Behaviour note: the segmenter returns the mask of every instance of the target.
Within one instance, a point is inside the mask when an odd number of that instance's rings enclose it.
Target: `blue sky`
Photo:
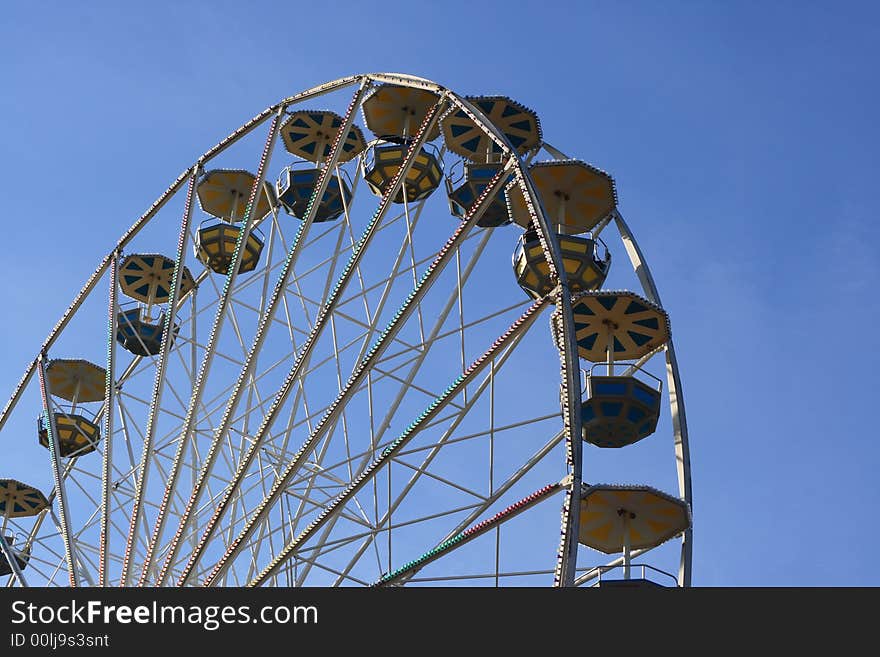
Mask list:
[[[539,111],[547,141],[612,173],[617,181],[622,210],[646,252],[671,319],[683,375],[690,428],[695,507],[695,585],[879,585],[872,547],[877,540],[879,438],[873,416],[880,360],[871,341],[880,317],[874,289],[880,278],[875,192],[880,171],[877,113],[880,10],[868,3],[774,2],[454,2],[440,4],[161,2],[126,6],[122,3],[21,3],[5,8],[0,23],[0,120],[6,131],[0,145],[6,239],[3,262],[7,319],[0,327],[0,397],[8,394],[46,333],[117,237],[196,156],[276,99],[353,72],[401,71],[432,79],[462,93],[507,94]]]

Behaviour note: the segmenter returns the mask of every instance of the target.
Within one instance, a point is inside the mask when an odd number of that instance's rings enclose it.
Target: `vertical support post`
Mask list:
[[[198,365],[197,342],[197,295],[198,289],[196,288],[191,293],[191,345],[190,362],[192,381],[194,386]],[[189,436],[189,444],[187,448],[190,452],[191,456],[191,462],[190,466],[191,478],[190,485],[194,487],[196,484],[198,469],[198,454],[197,443],[195,433]],[[190,541],[191,549],[195,549],[197,542],[196,532],[192,531]]]
[[[113,421],[115,410],[115,371],[118,304],[118,271],[120,252],[118,248],[112,255],[109,271],[109,295],[107,350],[103,428],[104,444],[102,459],[102,485],[98,584],[102,587],[107,586],[108,553],[110,536],[109,527],[109,519],[111,511]]]
[[[614,335],[609,326],[607,340],[607,376],[614,376]]]
[[[577,537],[579,529],[579,508],[582,480],[582,451],[580,406],[581,392],[578,355],[572,313],[571,294],[557,238],[551,231],[548,219],[522,161],[519,157],[515,173],[517,182],[523,194],[531,222],[535,227],[552,276],[558,279],[557,296],[559,328],[563,338],[560,350],[561,372],[561,402],[570,481],[563,505],[561,539],[554,578],[556,585],[569,586],[574,584],[577,554]],[[508,155],[518,157],[509,140],[477,109],[467,101],[451,94],[453,101]]]
[[[675,450],[680,495],[685,499],[692,510],[692,492],[690,472],[690,459],[688,443],[688,434],[681,380],[673,343],[671,337],[666,346],[666,365],[668,388],[672,419]],[[692,528],[689,527],[682,535],[682,544],[678,578],[678,585],[684,587],[690,587],[692,578]]]
[[[558,328],[562,337],[560,349],[561,373],[561,392],[560,397],[566,443],[570,483],[563,503],[561,537],[554,582],[558,586],[573,586],[575,577],[580,516],[579,510],[582,480],[582,438],[580,409],[581,393],[580,370],[572,311],[571,294],[557,238],[551,230],[544,210],[528,176],[520,166],[517,172],[518,184],[523,194],[530,217],[535,227],[552,274],[556,276],[558,283],[556,294]]]
[[[66,492],[64,479],[61,474],[60,459],[60,451],[58,443],[58,435],[54,412],[52,408],[52,398],[46,371],[48,360],[46,353],[42,353],[38,360],[38,370],[40,389],[42,400],[44,417],[47,424],[47,432],[52,473],[58,500],[61,531],[65,557],[71,587],[77,587],[79,583],[78,570],[74,552],[75,548],[69,517],[68,500]]]
[[[329,157],[312,192],[305,217],[298,229],[289,250],[273,292],[259,321],[255,337],[225,407],[217,427],[177,529],[171,540],[163,566],[160,571],[158,585],[164,582],[177,555],[183,530],[195,510],[225,436],[232,425],[235,413],[249,378],[253,376],[256,362],[278,307],[284,298],[285,292],[301,249],[305,242],[305,236],[315,219],[321,201],[341,155],[346,138],[353,124],[356,112],[368,88],[367,81],[363,81],[354,95],[337,134]],[[150,547],[150,555],[161,537],[168,494],[162,504]],[[268,161],[268,155],[264,155],[258,178],[260,186],[265,176],[264,166]],[[274,134],[279,132],[283,106],[273,124]],[[176,475],[179,450],[172,467],[172,478]],[[198,554],[199,547],[198,543],[192,555]],[[255,438],[255,446],[261,438]]]
[[[402,163],[359,241],[353,250],[331,293],[325,300],[315,320],[313,327],[271,404],[254,436],[252,445],[241,461],[236,473],[208,524],[199,543],[199,550],[193,554],[184,569],[179,582],[185,582],[200,558],[231,498],[243,477],[256,449],[270,429],[302,368],[328,321],[347,285],[358,266],[365,250],[405,180],[430,132],[439,120],[447,102],[447,93],[441,93],[437,102],[427,114]],[[311,437],[286,466],[284,471],[276,480],[269,494],[258,506],[237,537],[230,543],[209,577],[213,580],[224,572],[261,519],[268,513],[270,506],[281,492],[284,483],[300,465],[314,444]]]
[[[185,445],[194,432],[205,383],[208,377],[224,319],[242,260],[244,251],[253,225],[260,217],[255,216],[261,195],[265,194],[264,183],[267,169],[279,134],[281,120],[286,106],[282,104],[278,108],[269,130],[246,209],[233,258],[229,266],[222,294],[219,300],[204,357],[195,381],[181,431],[180,442],[177,447],[168,480],[149,542],[139,584],[144,584],[163,533],[172,496],[176,488]],[[166,566],[170,563],[189,518],[189,504],[169,552]],[[167,567],[160,570],[156,584],[162,583],[167,573]]]
[[[135,480],[135,498],[131,516],[129,532],[125,548],[120,585],[127,586],[130,582],[132,559],[140,528],[144,496],[150,471],[153,445],[162,397],[169,353],[172,341],[184,268],[185,252],[194,203],[196,183],[202,167],[200,160],[190,171],[185,207],[180,229],[167,313],[166,313],[156,369],[148,419],[144,438],[139,477]],[[145,560],[144,572],[146,572],[149,560]],[[180,440],[186,440],[188,435],[184,433]],[[236,266],[241,258],[237,257],[235,261]],[[239,243],[238,256],[242,246]]]

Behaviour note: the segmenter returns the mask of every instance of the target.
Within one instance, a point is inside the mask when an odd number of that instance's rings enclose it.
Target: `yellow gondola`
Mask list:
[[[48,507],[50,503],[46,497],[39,489],[14,479],[0,479],[0,516],[8,518],[17,518],[34,516]]]
[[[255,175],[245,170],[214,169],[205,173],[197,186],[197,193],[200,204],[204,211],[216,217],[233,223],[243,221],[252,190],[256,180]],[[267,191],[269,186],[264,184],[257,198],[255,213],[251,220],[260,220],[270,212],[272,203]]]
[[[393,203],[414,202],[426,198],[438,187],[442,180],[442,168],[435,147],[427,145],[422,147],[416,156],[404,182],[393,199]],[[409,151],[409,146],[405,144],[380,143],[369,150],[365,167],[364,179],[373,194],[382,197],[399,171]]]
[[[242,227],[240,224],[231,224],[221,221],[209,221],[201,224],[196,237],[195,252],[198,259],[214,272],[223,275],[227,275],[232,262]],[[239,273],[252,272],[257,266],[263,247],[264,243],[256,230],[251,230],[246,241],[239,268]]]
[[[572,297],[572,310],[579,357],[592,362],[607,362],[611,367],[615,361],[639,359],[665,344],[670,335],[668,316],[663,309],[633,292],[625,291],[599,290],[578,293]],[[558,342],[561,336],[555,321],[554,334]]]
[[[149,305],[166,303],[169,301],[174,268],[174,260],[158,254],[134,254],[126,257],[122,262],[119,269],[120,287],[125,295]],[[195,287],[195,282],[188,268],[184,266],[181,281],[181,291],[177,298],[182,298]]]
[[[6,524],[9,519],[35,516],[50,506],[50,502],[41,491],[33,487],[13,479],[0,479],[0,515],[3,519],[2,538],[15,563],[20,571],[25,569],[30,559],[30,548],[27,543],[20,549],[16,547],[14,537],[11,533],[6,533]],[[4,550],[0,554],[0,576],[12,575],[14,570]]]
[[[624,580],[630,580],[630,551],[636,549],[651,549],[684,532],[692,525],[690,511],[686,502],[648,486],[620,486],[603,484],[587,487],[582,493],[580,504],[580,523],[578,539],[581,544],[608,554],[623,553]]]
[[[469,96],[464,99],[477,107],[508,140],[517,152],[522,155],[540,145],[542,141],[542,133],[539,118],[534,111],[504,96]],[[482,163],[493,161],[501,152],[500,148],[461,108],[447,116],[442,122],[442,129],[446,145],[449,150],[472,161]]]
[[[578,160],[561,160],[534,164],[528,169],[546,213],[547,220],[558,232],[566,234],[577,234],[589,231],[616,209],[617,197],[613,180],[607,173]],[[514,180],[505,190],[508,204],[513,221],[527,229],[532,220],[519,184]]]
[[[77,403],[103,401],[105,397],[106,377],[106,370],[102,367],[82,359],[54,359],[47,364],[47,378],[52,395]]]
[[[428,114],[437,103],[439,99],[435,93],[426,90],[387,84],[382,84],[363,102],[362,109],[367,127],[380,139],[391,137],[407,138],[415,135]],[[439,123],[427,134],[427,142],[436,139],[440,133]]]
[[[343,120],[338,114],[328,111],[298,111],[292,113],[280,128],[282,139],[287,151],[310,162],[321,163],[330,155],[331,148],[339,133]],[[362,131],[353,124],[342,144],[339,156],[339,163],[347,162],[361,153],[366,146]]]
[[[67,458],[73,456],[82,456],[94,451],[100,438],[100,430],[96,423],[80,414],[54,412],[55,422],[58,434],[56,438],[60,457]],[[48,432],[48,422],[45,414],[41,414],[37,419],[39,444],[46,448],[50,448]]]
[[[558,242],[571,294],[600,288],[604,282],[610,269],[611,255],[604,243],[598,238],[558,234],[556,238]],[[531,230],[521,236],[513,256],[513,268],[519,285],[527,294],[536,299],[542,298],[551,292],[557,283],[550,275],[550,269],[536,231]]]

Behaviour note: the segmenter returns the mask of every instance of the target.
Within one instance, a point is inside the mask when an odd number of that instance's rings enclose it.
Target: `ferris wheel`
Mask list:
[[[419,77],[382,73],[346,77],[288,97],[260,113],[195,160],[116,241],[36,353],[0,415],[0,437],[10,454],[0,473],[0,576],[7,586],[512,585],[689,586],[692,566],[691,482],[685,409],[669,319],[641,249],[618,208],[617,190],[609,174],[546,143],[537,113],[508,96],[466,96]]]

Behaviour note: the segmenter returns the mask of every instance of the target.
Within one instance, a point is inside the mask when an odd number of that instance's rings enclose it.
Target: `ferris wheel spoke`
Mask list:
[[[549,575],[555,572],[551,569],[545,569],[541,570],[516,571],[504,572],[478,573],[467,574],[414,578],[410,581],[418,583],[425,583],[441,585],[450,582],[477,581],[489,579],[495,579],[496,583],[501,579],[522,578]]]
[[[564,432],[561,431],[549,439],[547,443],[524,462],[522,466],[513,473],[490,494],[486,501],[479,505],[450,532],[432,548],[436,549],[463,531],[485,513],[509,491],[538,463],[554,450],[564,439]],[[396,577],[397,583],[406,583],[420,568],[416,566],[408,573],[402,574]]]
[[[345,407],[343,403],[351,393],[363,381],[363,372],[368,371],[369,361],[361,361],[358,372],[353,373],[346,388],[341,391],[335,406],[331,404],[331,410]],[[465,235],[471,224],[464,222],[459,228],[447,244],[446,248],[436,257],[434,263],[441,263],[453,251],[452,247],[458,239]],[[423,278],[422,288],[417,287],[408,299],[408,304],[420,300],[426,290],[424,282],[430,280],[430,275],[440,267],[430,268]],[[452,294],[440,316],[431,334],[437,335],[455,301],[455,293]],[[468,266],[467,273],[469,275],[489,237],[486,232]],[[284,473],[287,478],[297,469],[304,456],[302,452],[291,461]],[[383,340],[394,334],[395,321],[399,327],[405,317],[399,312],[396,318],[383,333]],[[334,426],[338,418],[332,416],[328,413],[322,420],[318,428]],[[427,353],[426,349],[416,361],[416,366],[411,369],[408,380],[411,382]],[[317,429],[310,436],[306,444],[313,444],[321,438]],[[476,204],[471,220],[475,222],[482,210],[482,204]],[[404,390],[402,389],[389,411],[390,416],[402,398]],[[382,341],[376,343],[379,348],[374,347],[371,355],[376,358],[381,352]],[[387,419],[382,430],[391,424]],[[297,514],[297,523],[301,516],[303,509]],[[366,460],[360,464],[361,470],[366,464]],[[247,526],[243,532],[247,531]]]
[[[481,371],[503,347],[531,325],[546,302],[542,300],[536,302],[481,356],[460,376],[450,385],[442,396],[436,399],[408,429],[400,436],[336,498],[334,502],[329,506],[277,555],[263,571],[247,584],[251,586],[259,585],[293,554],[295,550],[336,513],[338,508],[359,490],[370,478],[372,474],[388,460],[416,434],[423,423],[437,415],[446,404],[449,398],[460,392],[466,383]],[[223,564],[223,559],[206,582],[209,586]]]
[[[423,474],[476,497],[485,503],[485,496],[429,472],[428,468],[443,447],[454,442],[452,437],[468,413],[478,402],[485,391],[494,380],[495,375],[513,351],[516,341],[510,347],[494,360],[492,360],[490,374],[483,379],[471,396],[457,412],[437,423],[439,425],[449,424],[436,442],[430,445],[415,449],[407,453],[414,454],[428,448],[429,452],[418,466],[412,466],[404,462],[400,457],[404,455],[405,450],[401,449],[393,461],[414,470],[406,484],[393,502],[389,499],[387,511],[376,522],[377,527],[388,527],[389,535],[392,515],[409,496]],[[366,544],[361,547],[345,569],[347,573],[352,569],[363,554]],[[393,416],[397,407],[392,405],[382,426],[384,431],[390,424],[389,418]],[[362,461],[358,473],[362,472],[367,461]],[[454,302],[456,298],[450,298],[450,303]],[[423,430],[429,427],[429,423],[424,426]],[[380,506],[375,502],[377,511]],[[414,370],[409,378],[415,375]],[[334,521],[330,520],[330,528]],[[390,561],[387,568],[391,568]]]
[[[477,319],[463,324],[444,332],[432,333],[430,337],[424,341],[414,345],[406,345],[406,343],[400,343],[405,345],[405,349],[386,355],[382,358],[376,360],[377,365],[396,359],[408,351],[415,351],[420,353],[431,343],[446,339],[451,336],[458,336],[462,329],[466,330],[471,329],[499,317],[509,315],[511,311],[517,310],[521,310],[529,303],[523,300],[507,305],[499,310],[484,314]],[[449,302],[453,305],[457,300],[457,292],[454,292],[454,298]]]
[[[383,289],[375,310],[371,313],[367,297],[367,289],[358,266],[358,281],[362,291],[337,306],[337,314],[366,331],[362,337],[357,338],[362,346],[355,362],[362,362],[373,335],[377,332],[379,319],[389,297],[392,283],[401,274],[401,266],[408,246],[412,248],[412,235],[425,203],[419,203],[412,219],[405,212],[407,228],[406,234],[391,269],[391,273],[384,283]],[[369,324],[360,321],[338,310],[343,305],[359,297],[363,300],[364,312]],[[331,315],[331,326],[333,335],[334,359],[336,365],[337,383],[340,391],[344,390],[340,356],[341,351],[338,346],[335,327],[335,317]],[[347,418],[343,406],[342,419],[343,432],[346,452],[349,456],[349,474],[351,475],[351,457]],[[328,438],[315,461],[318,468],[322,463],[331,442]],[[306,509],[300,503],[292,526],[296,527]],[[372,287],[382,286],[384,282],[380,281]],[[313,484],[314,478],[307,483],[310,488]],[[349,231],[352,241],[354,237],[349,225]],[[308,488],[305,495],[310,494]],[[405,201],[404,206],[408,205]]]
[[[479,431],[441,441],[432,442],[424,444],[404,450],[399,453],[400,457],[419,454],[433,449],[437,447],[448,446],[467,441],[472,441],[488,437],[496,436],[509,430],[519,428],[527,425],[540,423],[549,420],[554,420],[558,419],[559,412],[515,422],[507,425],[490,427],[484,430]]]
[[[132,491],[134,493],[138,469],[138,464],[134,454],[133,442],[132,441],[129,426],[134,427],[135,432],[140,433],[140,430],[123,401],[123,394],[120,393],[117,397],[116,402],[119,412],[120,427],[123,437],[130,468],[124,479],[130,481]],[[142,433],[139,437],[143,438]]]
[[[469,215],[446,245],[436,257],[433,265],[423,277],[422,282],[429,281],[431,275],[442,269],[452,253],[458,254],[457,246],[484,211],[487,198],[492,197],[501,176],[491,182],[485,195],[476,202]],[[396,398],[391,404],[377,436],[371,422],[371,442],[375,445],[390,425],[390,419],[395,413],[407,389],[411,387],[415,376],[428,353],[428,347],[415,360],[415,365],[411,368],[406,380],[399,380],[402,384]],[[341,408],[345,408],[344,402],[350,394],[349,390],[356,390],[363,380],[365,370],[369,374],[378,373],[382,376],[391,376],[374,366],[368,370],[369,362],[361,360],[358,370],[353,373],[348,386],[340,392]],[[453,292],[430,334],[432,338],[438,334],[457,298],[457,293]],[[468,264],[465,280],[469,276],[489,238],[490,234],[486,231]],[[417,308],[427,289],[424,285],[417,284],[406,303],[415,301]],[[381,340],[370,354],[374,360],[384,351]],[[383,333],[383,339],[397,334],[388,332],[396,327],[393,320],[391,325]],[[357,472],[361,472],[368,462],[368,455],[359,464]],[[324,530],[323,537],[328,536],[335,521],[331,520],[328,527]],[[423,324],[419,323],[420,333],[423,343],[425,341]],[[406,317],[398,312],[398,328]],[[300,576],[299,582],[308,574],[308,566]],[[458,279],[462,283],[462,276],[459,268]],[[377,494],[374,481],[374,500]],[[375,506],[378,513],[378,503],[374,502]],[[426,345],[434,344],[429,340]],[[436,394],[429,397],[436,398]],[[368,379],[371,386],[372,381]]]
[[[416,517],[394,522],[394,528],[399,529],[407,527],[472,510],[481,506],[480,502],[456,506]],[[349,542],[367,537],[371,542],[379,532],[387,533],[389,529],[387,523],[383,524],[376,522],[374,531],[357,533],[348,537],[330,540],[308,547],[304,547],[302,551],[306,553],[323,551],[326,546],[331,546],[341,542]],[[359,552],[355,560],[361,557]]]
[[[261,318],[253,344],[247,355],[245,363],[236,382],[220,422],[219,430],[215,433],[218,439],[228,432],[232,417],[237,407],[244,385],[253,368],[256,357],[262,346],[268,323],[267,318],[273,318],[278,300],[282,297],[299,252],[297,247],[304,242],[302,238],[313,222],[318,209],[317,200],[322,197],[342,151],[342,145],[353,121],[354,113],[359,105],[367,86],[362,84],[353,97],[332,148],[330,157],[311,196],[308,212],[299,228],[266,311]],[[183,524],[201,495],[202,472],[208,473],[213,466],[214,448],[213,443],[204,460],[204,464],[195,485],[182,522]],[[155,546],[162,534],[164,515],[160,512],[150,546]],[[172,540],[168,553],[166,564],[173,558],[178,548],[180,532],[178,531]],[[163,580],[167,575],[167,568],[163,567],[160,576]],[[148,561],[153,557],[151,549]]]
[[[206,402],[201,404],[202,417],[207,417],[212,416],[224,408],[227,401],[229,392],[233,389],[231,385],[217,391],[216,395]],[[287,362],[295,355],[295,352],[291,351],[287,353],[279,352],[277,358],[260,372],[254,375],[250,385],[255,387]],[[178,426],[168,432],[167,436],[175,440],[179,434],[180,426]],[[259,407],[265,405],[269,401],[261,398],[259,402]],[[252,404],[245,407],[247,412],[253,412]],[[182,420],[183,416],[174,416]]]
[[[107,357],[106,364],[105,393],[103,405],[103,433],[105,437],[102,453],[101,499],[100,506],[101,515],[98,584],[103,587],[107,585],[107,576],[108,556],[110,537],[112,482],[113,411],[116,389],[115,367],[116,363],[116,341],[118,306],[118,267],[120,254],[118,250],[113,253],[109,269],[109,301],[107,331]],[[106,413],[104,409],[109,409]]]
[[[135,492],[129,536],[126,542],[121,581],[122,585],[128,585],[132,548],[136,544],[144,493],[149,473],[150,458],[156,426],[156,415],[161,403],[169,350],[172,342],[171,337],[181,292],[183,277],[185,252],[195,199],[196,183],[202,167],[196,164],[191,171],[187,190],[184,214],[182,219],[172,277],[168,312],[166,316],[158,356],[149,414],[147,421],[139,476],[135,482]]]
[[[383,575],[374,585],[379,586],[391,584],[402,577],[415,571],[442,557],[447,556],[450,552],[495,529],[501,524],[532,507],[544,501],[562,489],[563,484],[555,483],[546,486],[536,491],[527,497],[518,501],[486,520],[461,532],[402,567]]]
[[[364,587],[369,586],[369,582],[365,580],[359,579],[315,560],[299,556],[298,561],[307,565],[316,567],[338,577],[341,580],[345,580]]]
[[[246,578],[250,578],[257,567],[258,559],[267,542],[270,554],[274,552],[274,541],[272,536],[266,536],[265,524],[259,529],[255,543],[250,552],[250,563]],[[278,509],[280,526],[285,526],[289,512],[289,507],[285,505],[280,505]],[[267,491],[266,484],[266,477],[261,477],[259,484],[262,489],[262,494],[265,495]],[[263,471],[263,455],[259,454],[257,457],[259,468]],[[193,542],[198,538],[195,536]]]
[[[390,187],[385,191],[379,206],[339,277],[336,285],[322,306],[309,337],[296,359],[286,379],[257,431],[255,445],[260,443],[262,437],[274,421],[277,411],[289,393],[293,379],[298,375],[304,361],[310,354],[326,323],[327,317],[333,310],[349,281],[375,231],[390,207],[391,201],[396,194],[413,164],[421,146],[431,129],[436,125],[441,109],[445,103],[445,97],[441,97],[425,118],[403,162],[395,175]],[[194,565],[199,558],[212,533],[216,522],[212,519],[206,528],[203,539],[189,561]],[[233,492],[254,454],[252,449],[242,459],[242,466],[237,470],[230,483],[229,490]],[[222,515],[226,506],[222,502],[214,517]],[[188,565],[184,570],[181,581],[185,580],[192,567]]]
[[[46,419],[50,461],[58,502],[60,517],[58,524],[61,532],[70,586],[75,587],[79,586],[79,579],[76,566],[75,553],[70,522],[68,499],[64,480],[62,476],[58,438],[58,434],[53,401],[46,372],[47,359],[44,354],[40,359],[38,372],[40,388],[43,404],[43,412]]]
[[[390,297],[391,290],[396,279],[411,269],[414,289],[418,289],[418,282],[416,276],[416,264],[413,249],[413,234],[416,229],[425,205],[424,201],[419,202],[411,218],[408,210],[409,204],[404,198],[404,212],[406,232],[392,266],[390,275],[383,281],[379,281],[374,286],[366,287],[361,280],[361,293],[353,296],[347,301],[341,303],[339,307],[344,307],[346,303],[354,302],[359,297],[363,297],[366,313],[369,324],[361,352],[358,357],[358,362],[364,358],[366,350],[378,328],[380,318]],[[382,285],[382,292],[374,310],[371,315],[367,302],[367,295],[375,287]],[[408,251],[413,254],[411,268],[401,268]],[[428,261],[430,257],[424,260],[421,264]]]

